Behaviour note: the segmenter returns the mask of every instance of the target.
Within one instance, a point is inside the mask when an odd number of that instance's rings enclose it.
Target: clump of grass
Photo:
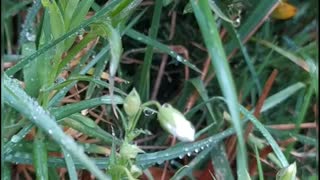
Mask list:
[[[1,130],[2,146],[2,178],[9,179],[13,177],[31,179],[88,179],[88,173],[99,179],[140,179],[145,178],[180,179],[187,177],[194,179],[240,179],[263,178],[282,179],[298,177],[304,179],[318,178],[317,137],[318,76],[316,16],[318,12],[311,7],[318,1],[298,2],[280,2],[275,0],[259,2],[249,0],[237,1],[165,1],[119,0],[104,2],[89,0],[38,0],[34,1],[4,1],[4,15],[2,39],[2,61],[5,68],[2,74],[1,90],[3,94]],[[287,7],[287,11],[280,10]]]

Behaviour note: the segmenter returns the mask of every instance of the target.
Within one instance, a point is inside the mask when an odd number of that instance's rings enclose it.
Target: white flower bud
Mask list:
[[[190,122],[191,121],[186,120],[184,116],[181,112],[174,108],[169,104],[163,104],[159,110],[158,114],[158,118],[160,122],[160,124],[166,131],[170,133],[176,137],[181,141],[194,141],[195,139],[195,130],[193,126]]]

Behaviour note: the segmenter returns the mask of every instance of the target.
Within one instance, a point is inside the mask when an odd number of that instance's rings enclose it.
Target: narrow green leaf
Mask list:
[[[216,73],[223,94],[226,99],[227,104],[232,117],[232,122],[237,134],[238,140],[239,153],[237,157],[238,159],[238,178],[243,178],[247,177],[247,154],[241,126],[239,110],[237,107],[237,97],[234,85],[233,80],[224,50],[222,44],[216,24],[207,1],[201,1],[197,2],[190,0],[194,12],[202,33],[202,35],[209,53],[211,57],[211,62]],[[239,160],[242,159],[242,161]]]
[[[215,146],[212,147],[211,154],[211,158],[212,162],[211,162],[214,168],[215,174],[216,174],[220,177],[218,178],[232,180],[234,179],[230,165],[228,159],[227,155],[225,150],[224,143],[220,142]]]
[[[281,55],[288,58],[288,59],[296,64],[303,69],[308,72],[311,71],[308,69],[310,69],[307,63],[302,59],[289,51],[288,51],[265,40],[258,39],[254,38],[251,38],[252,40],[265,46],[271,48]]]
[[[277,93],[271,96],[267,99],[266,100],[264,104],[261,109],[261,112],[264,112],[274,107],[278,104],[279,104],[287,99],[295,93],[302,88],[305,88],[305,84],[301,83],[302,82],[298,82],[292,85],[291,85]]]
[[[239,106],[240,108],[240,110],[252,123],[262,134],[266,139],[270,145],[280,161],[283,167],[287,167],[289,164],[286,158],[282,152],[281,149],[277,143],[265,127],[245,108],[241,106]]]
[[[203,100],[203,101],[207,101],[209,98],[208,94],[203,83],[200,78],[192,78],[194,79],[190,79],[190,81],[194,86],[198,92],[200,96]],[[207,111],[208,109],[211,119],[212,123],[215,124],[217,123],[217,119],[216,119],[214,114],[213,112],[213,108],[211,104],[210,103],[206,103]]]
[[[144,57],[144,61],[140,75],[139,85],[138,83],[137,89],[141,97],[142,101],[147,101],[145,100],[149,99],[150,93],[150,70],[152,62],[153,50],[154,47],[148,44],[147,49]],[[150,38],[155,39],[156,39],[158,32],[161,14],[162,10],[163,0],[156,0],[153,13],[152,22],[149,32],[149,34]]]
[[[70,180],[77,180],[78,178],[76,170],[74,163],[74,162],[71,156],[68,152],[68,151],[63,148],[62,149],[64,156],[64,158],[66,162],[67,167]]]
[[[163,44],[158,41],[147,36],[132,29],[129,29],[126,33],[126,35],[133,39],[134,39],[146,44],[151,45],[159,50],[164,52],[165,53],[166,53],[178,61],[178,62],[183,64],[195,71],[199,73],[201,73],[201,70],[196,67],[195,65],[190,62],[190,60],[187,60],[175,52],[170,49],[167,45]]]
[[[35,140],[34,138],[33,152],[34,166],[36,171],[36,175],[37,179],[42,180],[48,180],[48,167],[47,158],[48,158],[46,145],[45,144],[45,136],[43,132],[39,129],[38,130],[36,133]]]
[[[257,164],[258,168],[259,180],[264,180],[263,171],[260,159],[259,152],[257,146],[254,146],[254,148]]]
[[[62,118],[66,117],[77,112],[79,112],[82,110],[92,108],[100,105],[107,104],[111,104],[111,97],[107,95],[106,96],[102,96],[97,98],[93,98],[88,100],[84,100],[80,102],[76,103],[70,104],[63,106],[51,109],[51,112],[55,117],[58,120]],[[114,96],[114,103],[118,104],[122,104],[123,103],[123,99],[119,96]]]

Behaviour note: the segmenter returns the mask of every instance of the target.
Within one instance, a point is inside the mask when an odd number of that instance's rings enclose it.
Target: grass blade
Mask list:
[[[132,29],[129,29],[126,33],[126,35],[133,39],[137,40],[141,42],[149,45],[149,44],[166,53],[178,61],[178,62],[183,64],[187,66],[195,71],[199,73],[201,73],[201,70],[197,68],[194,64],[190,63],[190,60],[187,60],[175,52],[171,50],[168,46],[161,43],[147,36]]]
[[[45,45],[40,49],[34,53],[27,57],[26,57],[20,61],[15,65],[7,70],[6,71],[7,75],[12,75],[21,69],[26,65],[37,58],[39,56],[51,49],[53,47],[60,43],[71,36],[74,35],[80,30],[86,27],[90,24],[95,21],[99,18],[103,16],[105,13],[109,11],[114,7],[120,2],[122,1],[118,0],[115,0],[109,3],[108,4],[108,5],[103,8],[92,17],[91,18],[84,21],[78,26],[72,29],[60,37],[49,43]]]
[[[39,129],[37,129],[36,135],[34,141],[33,148],[33,152],[34,166],[36,170],[36,175],[37,179],[45,179],[47,180],[49,176],[48,175],[47,150],[45,143],[45,137],[43,132]]]
[[[207,1],[201,1],[197,2],[190,0],[194,12],[202,33],[202,35],[209,53],[211,57],[211,62],[217,75],[218,81],[222,90],[222,92],[226,100],[230,113],[232,117],[232,122],[236,132],[238,139],[239,154],[237,155],[238,160],[242,159],[242,161],[238,161],[238,177],[241,179],[247,176],[247,155],[246,148],[243,137],[242,129],[240,121],[239,110],[237,107],[237,97],[234,85],[233,80],[224,50],[222,44],[216,24],[210,9]]]
[[[261,165],[259,153],[257,146],[254,146],[255,155],[256,155],[257,164],[258,168],[259,180],[264,180],[263,173],[262,165]]]
[[[154,47],[148,44],[147,49],[144,58],[144,62],[142,67],[142,71],[141,71],[139,84],[137,87],[137,89],[139,93],[142,100],[143,101],[147,101],[145,100],[149,99],[150,93],[150,71],[153,53],[153,49]],[[149,37],[153,39],[156,39],[159,27],[160,20],[163,2],[163,0],[156,0],[156,5],[155,3],[154,10],[152,20],[152,22],[149,33]]]
[[[52,108],[51,111],[51,112],[55,117],[58,120],[62,118],[66,117],[72,114],[82,111],[82,110],[92,108],[101,105],[107,104],[111,104],[111,97],[107,95],[106,96],[102,96],[97,98],[93,98],[88,100],[84,100],[80,102],[76,103],[70,104],[56,108]],[[123,99],[119,96],[114,96],[114,103],[118,104],[122,104],[123,103]]]
[[[281,163],[283,167],[287,167],[289,164],[286,158],[282,152],[281,149],[277,143],[265,127],[245,108],[241,106],[240,105],[240,110],[244,116],[246,116],[252,123],[262,134],[266,139],[274,151]]]
[[[67,167],[70,180],[77,180],[78,178],[76,170],[73,159],[72,158],[68,152],[68,151],[63,148],[62,149],[64,156],[64,158],[66,162],[66,165]]]
[[[288,59],[296,64],[303,69],[308,72],[310,71],[309,65],[302,59],[298,57],[294,54],[286,50],[271,43],[265,40],[258,39],[254,38],[251,39],[261,44],[274,50],[281,55],[288,58]]]

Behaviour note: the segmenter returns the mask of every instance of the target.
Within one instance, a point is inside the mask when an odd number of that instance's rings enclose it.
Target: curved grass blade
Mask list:
[[[208,94],[203,83],[200,78],[194,78],[190,80],[191,84],[193,84],[193,85],[196,89],[203,100],[203,101],[207,101],[209,99]],[[216,124],[217,123],[218,123],[216,118],[213,112],[213,108],[211,104],[210,103],[206,103],[207,111],[208,109],[211,119],[212,123]]]
[[[238,107],[240,107],[240,111],[245,115],[262,134],[266,139],[274,151],[280,161],[282,166],[285,167],[287,167],[289,164],[286,158],[282,152],[281,149],[277,143],[265,127],[245,108],[241,106]]]
[[[180,143],[175,146],[165,150],[153,153],[142,154],[138,154],[136,164],[144,168],[149,167],[159,162],[163,162],[167,160],[185,156],[189,153],[195,152],[199,152],[212,146],[226,138],[234,134],[234,128],[230,128],[222,132],[199,141],[191,143]],[[18,152],[20,153],[13,153],[5,157],[5,161],[16,163],[27,164],[32,164],[32,159],[29,153]],[[49,166],[54,167],[66,167],[65,161],[61,158],[52,157],[48,158]],[[109,163],[109,158],[91,158],[92,162],[93,160],[97,166],[101,168],[105,168]],[[77,168],[83,169],[85,168],[84,164],[80,163],[78,159],[74,159],[75,164]]]
[[[308,69],[310,69],[309,65],[302,59],[289,51],[286,50],[269,42],[268,41],[254,38],[250,38],[254,41],[265,46],[274,50],[281,55],[282,55],[287,58],[291,61],[293,62],[303,69],[308,72],[311,71]]]
[[[230,113],[232,117],[232,123],[236,131],[237,136],[238,140],[239,154],[237,155],[238,161],[237,160],[238,168],[238,177],[241,179],[247,177],[247,153],[240,120],[240,116],[238,107],[237,97],[234,85],[233,80],[227,60],[217,28],[216,24],[210,9],[207,1],[201,1],[197,2],[190,0],[196,18],[201,30],[202,34],[204,40],[209,53],[211,57],[211,62],[215,71],[217,75],[218,81],[222,90],[222,92],[226,100]]]
[[[287,99],[295,93],[302,88],[305,88],[305,84],[301,83],[302,82],[298,82],[292,85],[291,85],[277,93],[271,96],[267,99],[262,107],[260,112],[264,112],[274,107],[282,102]]]
[[[104,81],[87,76],[78,75],[80,76],[76,76],[69,78],[69,79],[58,84],[43,90],[41,91],[49,91],[58,89],[58,90],[62,89],[71,84],[73,84],[72,85],[78,81],[84,81],[93,82],[103,87],[109,88],[110,85]],[[128,95],[126,93],[121,90],[117,88],[113,89],[120,94],[124,95]]]
[[[62,122],[63,125],[70,127],[87,135],[93,137],[97,138],[103,141],[109,145],[110,145],[114,142],[118,145],[122,142],[118,139],[113,137],[112,135],[105,131],[93,122],[93,120],[86,118],[88,117],[83,116],[80,114],[74,114],[62,120]]]
[[[189,61],[185,59],[181,56],[175,52],[171,50],[168,46],[157,41],[143,34],[132,29],[129,29],[125,34],[131,38],[146,44],[149,45],[151,45],[156,48],[165,53],[166,53],[175,59],[179,62],[185,65],[190,68],[199,73],[201,73],[201,70],[197,68],[194,64],[190,63],[190,59]]]
[[[46,111],[34,100],[24,92],[14,80],[10,78],[4,73],[4,102],[18,111],[27,118],[35,124],[42,130],[52,137],[55,141],[65,148],[72,156],[77,158],[82,164],[98,178],[103,179],[109,179],[104,173],[100,171],[98,167],[92,162],[84,152],[82,148],[76,144],[74,140],[69,136],[66,135],[56,122],[54,118]]]
[[[100,97],[82,101],[77,103],[70,104],[56,108],[53,108],[50,110],[51,112],[55,117],[58,120],[62,118],[66,117],[70,115],[81,111],[82,110],[92,108],[101,105],[107,104],[111,104],[111,97],[107,95],[106,96],[102,96]],[[124,100],[119,96],[114,96],[114,103],[121,104],[122,104]]]

